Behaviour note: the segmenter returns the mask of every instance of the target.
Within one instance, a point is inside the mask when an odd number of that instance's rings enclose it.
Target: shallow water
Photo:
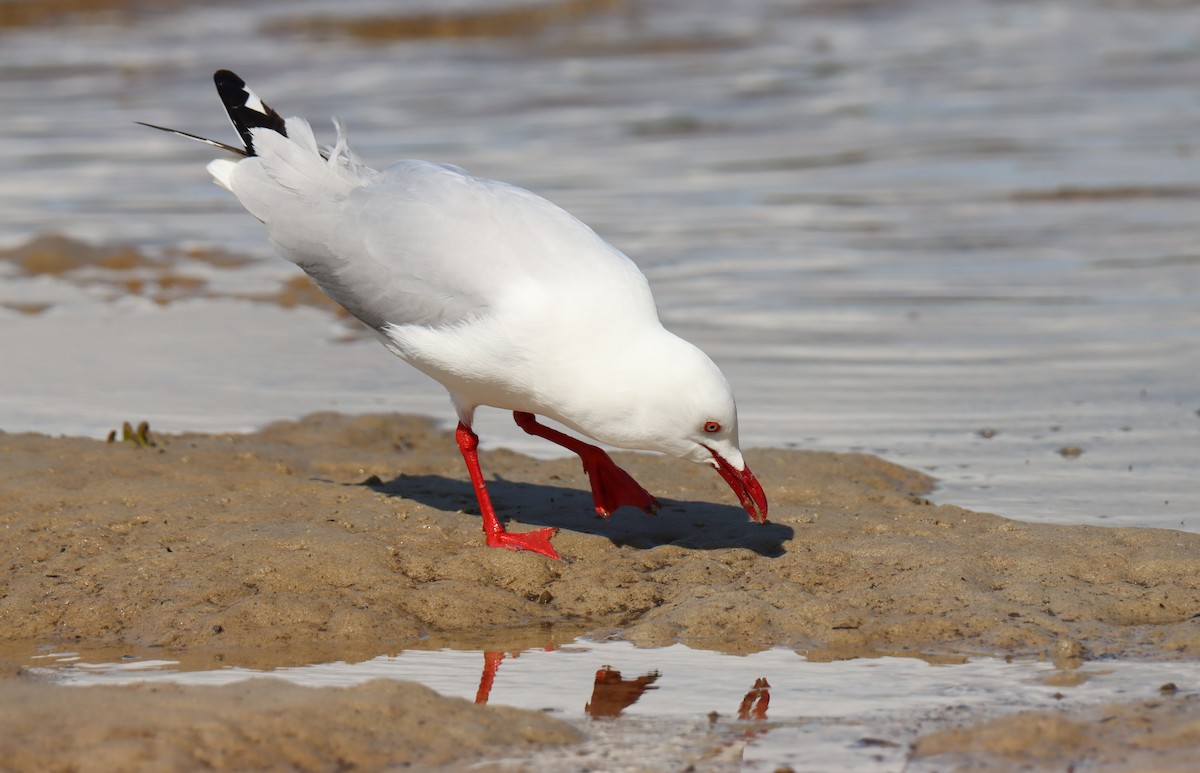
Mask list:
[[[601,763],[606,770],[646,769],[687,760],[703,761],[702,769],[772,770],[787,764],[797,771],[842,769],[889,771],[923,769],[909,758],[909,745],[921,732],[1024,710],[1081,709],[1109,702],[1156,698],[1160,685],[1172,681],[1181,691],[1200,688],[1200,665],[1127,661],[1091,662],[1064,671],[1049,662],[967,658],[920,659],[909,657],[859,658],[821,662],[781,648],[745,655],[729,655],[677,645],[656,649],[638,649],[627,643],[579,639],[565,645],[511,652],[449,650],[407,651],[355,663],[338,662],[261,671],[237,666],[188,672],[167,656],[129,656],[110,663],[81,652],[45,648],[27,660],[36,670],[70,686],[165,681],[187,684],[223,684],[265,674],[308,686],[349,686],[377,678],[414,680],[450,696],[547,712],[582,727],[589,739],[579,748],[546,752],[522,763],[546,771]],[[1063,686],[1064,674],[1078,684]]]

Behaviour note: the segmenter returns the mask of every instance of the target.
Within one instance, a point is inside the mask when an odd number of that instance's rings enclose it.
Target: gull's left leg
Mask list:
[[[479,463],[477,454],[478,438],[471,428],[460,421],[456,433],[456,440],[468,469],[481,511],[486,541],[489,547],[501,547],[514,550],[527,550],[539,553],[553,559],[561,559],[550,543],[550,538],[557,532],[557,528],[548,528],[526,533],[513,533],[506,531],[496,515],[488,493]]]
[[[637,507],[650,514],[656,513],[659,508],[658,501],[626,472],[615,464],[606,452],[595,446],[538,423],[534,415],[526,412],[513,412],[515,422],[527,433],[549,440],[578,454],[591,483],[595,509],[599,515],[606,518],[619,507],[626,505]]]

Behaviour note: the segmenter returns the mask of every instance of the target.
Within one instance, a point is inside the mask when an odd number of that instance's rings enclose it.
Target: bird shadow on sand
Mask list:
[[[599,518],[594,509],[590,491],[531,483],[509,481],[497,478],[488,481],[488,489],[497,512],[502,519],[511,518],[525,525],[554,527],[561,530],[598,535],[610,539],[616,546],[628,545],[641,550],[667,544],[702,550],[744,548],[767,557],[782,556],[786,551],[784,545],[795,533],[790,526],[774,523],[758,524],[751,522],[741,507],[709,502],[659,498],[661,509],[657,515],[649,515],[633,507],[623,507],[607,519]],[[477,517],[479,512],[473,489],[467,481],[435,475],[403,475],[385,482],[360,484],[384,494],[412,500],[437,509],[470,513]]]

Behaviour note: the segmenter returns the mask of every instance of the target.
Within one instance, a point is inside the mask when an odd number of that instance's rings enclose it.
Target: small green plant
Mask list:
[[[135,429],[129,421],[123,423],[121,434],[121,442],[131,442],[138,446],[155,447],[165,443],[160,441],[156,436],[152,435],[147,421],[140,422]],[[107,443],[113,443],[117,442],[117,430],[113,430],[108,434]]]

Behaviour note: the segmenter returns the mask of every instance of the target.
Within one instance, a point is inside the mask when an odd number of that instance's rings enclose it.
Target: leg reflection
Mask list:
[[[751,689],[744,697],[739,708],[738,715],[739,720],[765,720],[770,699],[770,685],[765,678],[758,678]]]
[[[475,704],[487,704],[497,670],[505,656],[505,652],[484,651],[484,666],[475,700]]]

